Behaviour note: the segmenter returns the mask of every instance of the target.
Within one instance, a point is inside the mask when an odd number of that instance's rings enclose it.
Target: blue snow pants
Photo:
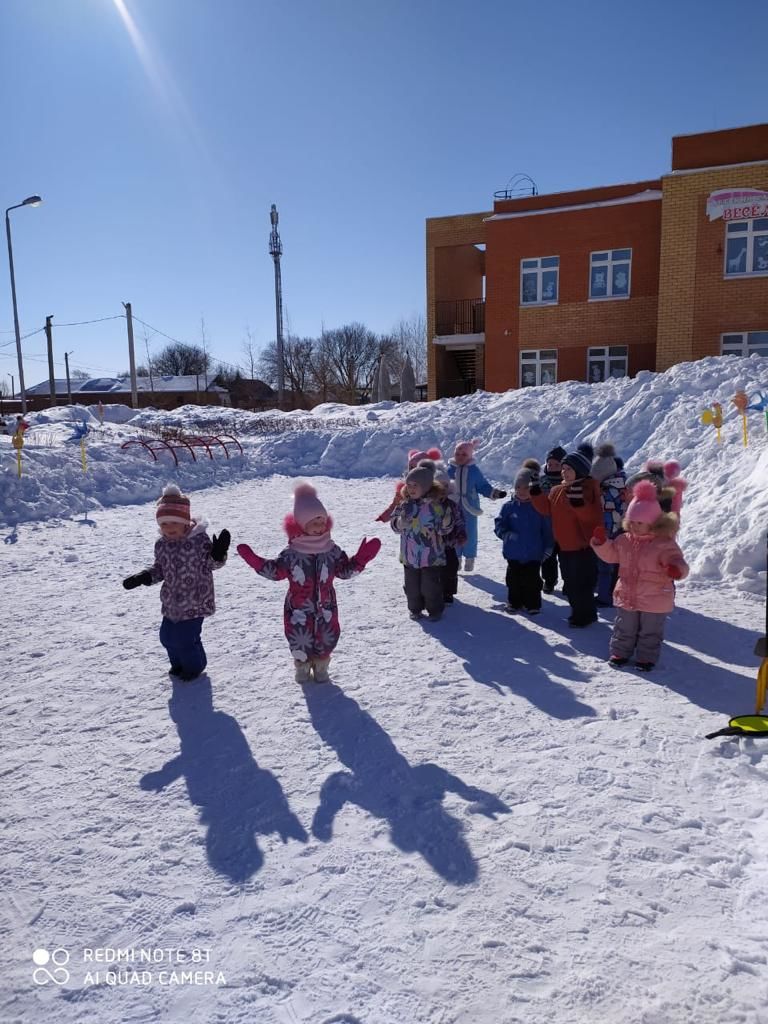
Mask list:
[[[203,617],[175,622],[163,616],[159,634],[160,642],[166,649],[172,669],[191,675],[200,675],[207,665],[207,658],[201,639]]]
[[[466,543],[462,546],[455,549],[459,557],[474,558],[477,556],[478,544],[478,528],[477,517],[465,511],[465,530],[467,537]]]

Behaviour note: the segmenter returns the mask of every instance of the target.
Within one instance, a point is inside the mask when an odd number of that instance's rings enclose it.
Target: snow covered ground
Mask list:
[[[362,426],[255,440],[238,467],[184,466],[175,478],[192,490],[193,511],[266,556],[279,551],[295,472],[326,473],[313,480],[336,522],[334,537],[350,552],[364,535],[382,537],[383,550],[361,577],[338,583],[342,633],[329,686],[296,686],[280,618],[285,586],[260,579],[234,554],[216,578],[218,612],[204,627],[209,676],[188,687],[172,688],[158,639],[159,589],[122,590],[120,579],[148,564],[156,531],[150,500],[173,473],[94,441],[92,481],[84,485],[77,448],[31,447],[20,484],[2,455],[0,588],[6,613],[0,643],[4,669],[2,926],[10,952],[0,995],[2,1024],[178,1024],[191,1018],[223,1024],[587,1024],[764,1024],[768,1019],[768,743],[702,738],[753,704],[757,660],[751,652],[764,623],[764,539],[768,459],[764,424],[753,418],[751,447],[742,449],[737,421],[727,421],[721,446],[694,421],[709,400],[726,401],[734,367],[749,388],[767,385],[764,361],[709,360],[642,380],[570,386],[393,409],[355,410]],[[520,459],[559,441],[612,438],[632,466],[648,455],[678,456],[690,480],[680,542],[695,571],[680,587],[659,669],[647,677],[605,666],[612,609],[587,631],[568,631],[564,598],[552,595],[538,620],[504,615],[503,561],[490,514],[481,518],[478,568],[462,578],[458,600],[438,625],[411,623],[406,616],[395,534],[374,519],[391,496],[392,451],[472,435],[487,439],[483,468],[503,486]],[[33,962],[33,950],[56,950],[63,967]],[[98,961],[115,950],[137,950],[134,963]],[[68,499],[79,514],[55,519]]]

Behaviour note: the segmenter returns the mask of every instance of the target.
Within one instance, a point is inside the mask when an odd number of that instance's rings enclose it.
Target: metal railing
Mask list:
[[[437,336],[483,333],[485,329],[485,301],[481,298],[452,301],[442,301],[436,302],[435,332]]]

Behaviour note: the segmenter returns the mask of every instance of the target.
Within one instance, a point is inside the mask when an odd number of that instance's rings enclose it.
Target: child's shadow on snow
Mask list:
[[[672,640],[727,662],[757,669],[756,658],[753,653],[755,641],[764,627],[764,610],[756,609],[754,628],[750,630],[700,613],[679,605],[670,614],[666,632]]]
[[[393,845],[406,852],[416,852],[446,881],[458,886],[475,882],[479,869],[464,836],[463,825],[442,807],[447,792],[455,793],[468,802],[469,813],[481,813],[491,818],[510,810],[498,797],[470,785],[433,763],[410,765],[375,719],[334,685],[305,688],[305,696],[312,723],[319,736],[336,751],[338,757],[349,770],[332,773],[321,787],[320,802],[312,823],[312,834],[323,842],[331,839],[334,819],[346,803],[353,803],[376,817],[387,820]]]
[[[579,700],[569,687],[552,676],[579,681],[586,680],[590,676],[578,668],[569,657],[560,655],[544,636],[524,625],[525,615],[514,616],[463,603],[455,606],[438,627],[430,630],[432,636],[464,660],[467,673],[476,681],[501,693],[508,690],[522,697],[547,714],[560,719],[596,716],[595,709]],[[500,598],[506,598],[506,588],[499,587],[497,592],[486,585],[481,588]]]
[[[157,792],[183,776],[186,780],[190,802],[200,808],[200,822],[207,825],[206,848],[209,863],[213,869],[236,883],[243,883],[262,867],[264,858],[254,836],[277,833],[284,843],[290,838],[306,843],[308,835],[296,816],[291,811],[277,778],[255,762],[247,741],[235,718],[225,713],[214,710],[210,680],[205,675],[192,684],[174,683],[169,709],[180,738],[180,753],[159,770],[144,775],[139,783],[142,789]]]

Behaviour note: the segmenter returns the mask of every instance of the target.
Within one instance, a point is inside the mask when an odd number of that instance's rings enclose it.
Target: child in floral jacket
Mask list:
[[[333,583],[335,578],[348,579],[361,572],[380,550],[381,541],[363,539],[356,554],[351,559],[331,538],[332,521],[311,484],[303,483],[295,488],[293,514],[286,517],[284,524],[290,543],[275,559],[268,560],[256,555],[247,544],[237,545],[237,553],[260,575],[271,580],[290,580],[284,606],[284,630],[294,662],[296,682],[309,683],[314,672],[314,682],[329,682],[329,662],[340,635],[337,601]]]
[[[634,653],[636,669],[649,672],[658,660],[667,616],[674,606],[675,582],[687,577],[689,569],[675,540],[678,525],[676,513],[664,513],[659,502],[655,482],[643,479],[634,486],[634,496],[627,509],[624,525],[626,532],[611,540],[602,526],[593,532],[591,544],[600,559],[607,563],[618,564],[618,579],[613,598],[617,610],[611,639],[609,664],[614,668],[622,668]]]
[[[400,560],[404,568],[404,590],[411,619],[419,620],[425,607],[430,621],[438,621],[444,612],[444,597],[442,573],[446,562],[446,539],[453,534],[455,527],[453,507],[444,489],[435,482],[436,466],[432,460],[423,460],[405,476],[406,497],[394,510],[391,520],[391,528],[400,535]]]
[[[190,516],[190,501],[175,484],[168,484],[159,500],[156,514],[161,536],[156,542],[154,552],[155,560],[153,566],[122,580],[126,590],[163,581],[160,594],[163,619],[160,629],[160,641],[167,651],[170,662],[169,674],[186,682],[196,678],[205,670],[207,659],[201,638],[203,619],[215,613],[214,589],[212,571],[221,567],[225,563],[230,542],[230,533],[225,529],[211,540],[206,533],[206,522],[192,520]]]

